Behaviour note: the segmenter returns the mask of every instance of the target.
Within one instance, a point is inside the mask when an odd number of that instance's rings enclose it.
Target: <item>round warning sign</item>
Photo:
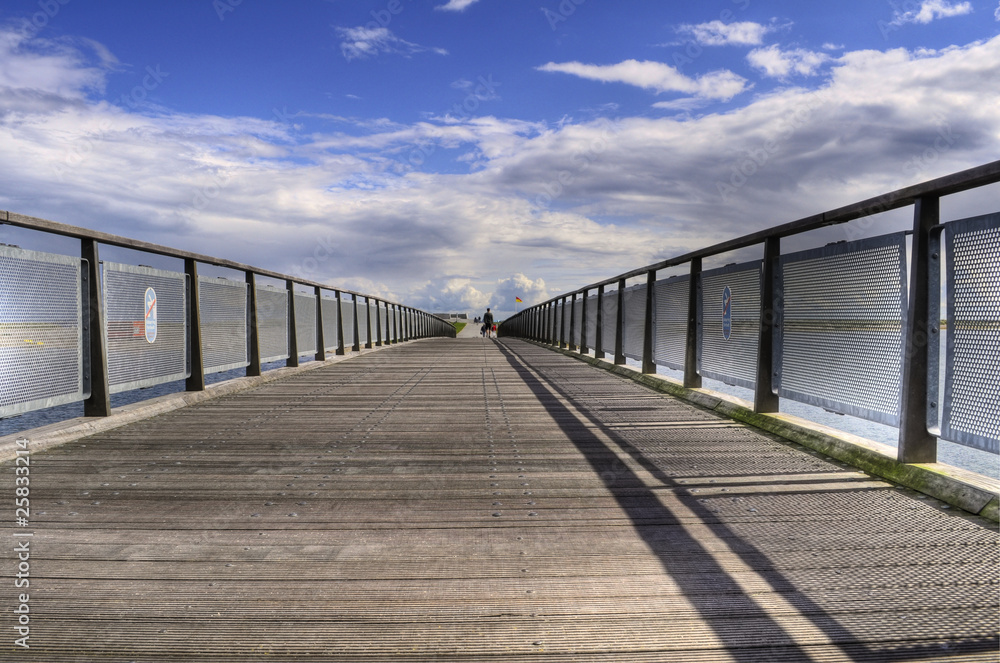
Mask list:
[[[723,308],[722,325],[723,335],[726,340],[730,339],[732,328],[732,293],[730,287],[726,286],[723,292]]]
[[[146,289],[145,294],[144,334],[148,343],[153,343],[157,335],[157,300],[155,290],[151,287]]]

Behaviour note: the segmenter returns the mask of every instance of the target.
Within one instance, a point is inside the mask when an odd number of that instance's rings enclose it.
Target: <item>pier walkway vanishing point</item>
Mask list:
[[[5,628],[0,661],[213,661],[511,661],[598,662],[997,661],[1000,570],[996,525],[597,368],[526,341],[477,337],[426,339],[397,345],[31,454],[32,523],[29,650],[13,647],[14,628]]]

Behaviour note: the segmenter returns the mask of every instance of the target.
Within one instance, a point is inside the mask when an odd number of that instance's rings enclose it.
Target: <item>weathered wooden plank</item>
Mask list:
[[[16,650],[0,641],[0,660],[39,661],[650,661],[996,661],[1000,538],[989,524],[663,395],[526,343],[469,339],[405,344],[32,455],[31,650]],[[12,490],[10,467],[3,467],[4,490]]]

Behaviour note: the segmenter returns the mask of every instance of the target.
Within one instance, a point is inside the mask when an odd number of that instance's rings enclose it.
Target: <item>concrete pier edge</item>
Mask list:
[[[1000,483],[982,475],[943,463],[903,464],[895,458],[895,448],[788,414],[755,414],[751,403],[736,397],[702,388],[694,389],[686,388],[678,381],[666,376],[641,373],[638,369],[532,341],[527,341],[634,381],[653,389],[682,399],[821,453],[857,468],[869,474],[929,496],[970,513],[978,515],[994,522],[1000,522]]]

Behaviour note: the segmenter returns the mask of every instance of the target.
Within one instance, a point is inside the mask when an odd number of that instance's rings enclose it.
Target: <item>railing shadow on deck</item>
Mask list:
[[[642,374],[656,374],[658,365],[683,373],[683,388],[700,389],[704,377],[753,390],[752,415],[778,414],[783,398],[899,428],[896,461],[885,471],[895,473],[938,462],[938,439],[1000,456],[1000,411],[990,403],[1000,391],[1000,376],[993,367],[1000,330],[1000,270],[1000,211],[963,219],[941,220],[941,198],[1000,183],[1000,160],[984,165],[703,248],[603,280],[526,308],[500,324],[500,335],[526,339],[568,351],[624,365],[628,358],[640,363]],[[782,239],[857,220],[865,223],[861,238],[783,254]],[[868,237],[879,213],[913,207],[912,231]],[[1000,495],[995,477],[984,477],[977,490],[992,493],[974,509],[995,521],[1000,517]],[[764,258],[703,271],[701,262],[750,248],[762,251]],[[663,277],[657,273],[685,267],[689,273]]]
[[[529,365],[515,347],[501,339],[496,343],[505,359],[562,429],[606,487],[651,551],[657,555],[663,568],[727,649],[726,654],[741,663],[759,663],[777,660],[813,661],[807,650],[816,644],[803,645],[743,589],[736,580],[687,529],[684,522],[666,506],[599,436],[584,427],[567,425],[581,414],[598,430],[651,474],[714,534],[737,544],[729,543],[727,548],[769,585],[776,595],[786,598],[795,595],[792,607],[845,656],[854,661],[878,661],[888,663],[899,661],[939,660],[943,653],[940,642],[913,645],[912,640],[897,646],[871,647],[798,588],[793,581],[768,562],[762,569],[762,561],[772,558],[714,515],[695,496],[685,494],[689,487],[680,483],[632,443],[591,413],[590,404],[571,394],[559,379],[547,379],[543,369]],[[760,620],[754,623],[756,645],[748,648],[746,633],[738,634],[740,627],[722,628],[717,620],[719,595],[725,595],[735,602],[741,599]],[[997,651],[998,638],[982,637],[949,644],[947,654],[972,654]],[[701,566],[696,575],[672,568],[678,549],[698,553]],[[707,592],[697,576],[710,573],[724,581]],[[666,545],[661,535],[664,527],[669,527],[671,538]],[[795,522],[789,522],[789,534],[801,535]],[[745,619],[751,612],[743,612],[730,620]],[[559,401],[567,401],[573,410]]]

